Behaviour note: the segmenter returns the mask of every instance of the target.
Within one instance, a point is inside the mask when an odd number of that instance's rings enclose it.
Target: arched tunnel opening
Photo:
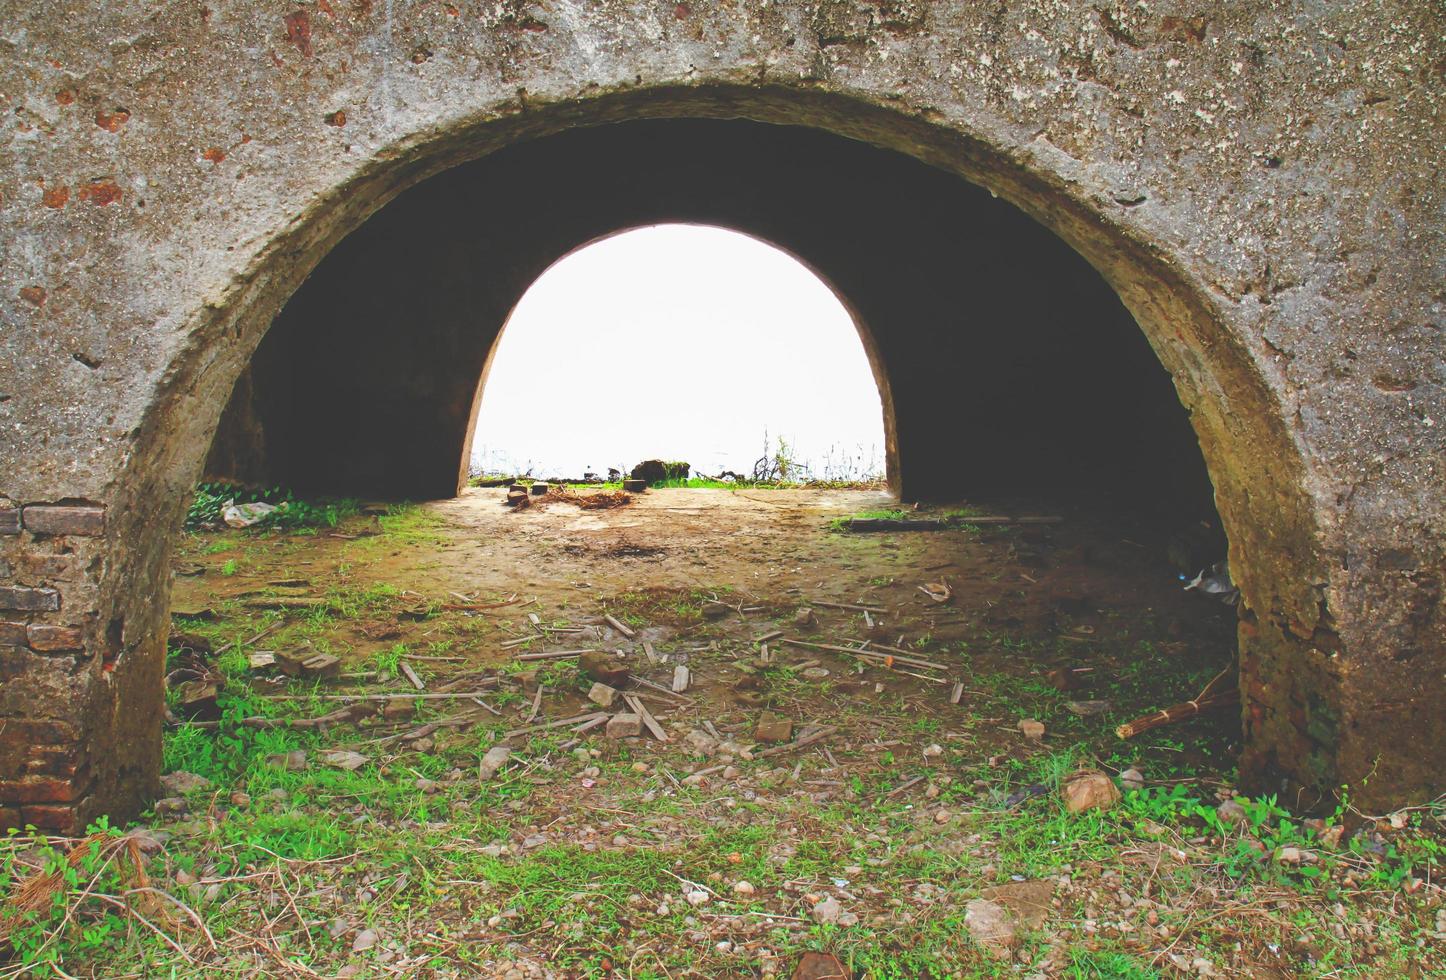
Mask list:
[[[751,234],[798,257],[834,286],[859,321],[887,411],[887,468],[891,485],[904,501],[1007,497],[1107,506],[1182,528],[1203,522],[1217,529],[1210,484],[1187,414],[1139,327],[1095,269],[1049,231],[987,191],[903,155],[814,130],[738,121],[673,119],[578,129],[514,145],[446,172],[402,194],[334,248],[278,316],[236,387],[207,462],[208,474],[295,487],[298,491],[393,499],[449,498],[460,488],[478,382],[501,328],[523,292],[553,262],[582,244],[636,225],[675,222],[715,225]]]
[[[734,484],[773,477],[790,482],[876,482],[885,475],[884,409],[858,323],[830,286],[792,256],[760,240],[715,226],[668,224],[629,229],[584,245],[553,264],[528,289],[513,310],[484,370],[468,463],[473,479],[493,481],[504,475],[569,475],[594,481],[631,472],[640,461],[668,462],[670,485]]]

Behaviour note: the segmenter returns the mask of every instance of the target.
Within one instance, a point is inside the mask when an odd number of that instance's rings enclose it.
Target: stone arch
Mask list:
[[[196,293],[175,315],[185,338],[147,388],[144,413],[110,487],[103,545],[94,576],[94,614],[86,626],[88,645],[102,647],[78,732],[89,782],[54,803],[74,821],[101,810],[131,810],[151,786],[158,761],[160,672],[166,605],[140,584],[165,581],[168,537],[180,520],[185,494],[197,476],[228,395],[285,302],[331,250],[387,202],[430,176],[521,141],[573,129],[641,119],[736,118],[822,130],[901,153],[989,190],[1051,230],[1093,266],[1132,312],[1189,411],[1231,541],[1232,564],[1249,612],[1240,628],[1247,695],[1248,774],[1286,776],[1290,785],[1322,792],[1338,779],[1363,775],[1357,749],[1335,744],[1348,734],[1338,711],[1334,730],[1308,741],[1286,706],[1310,700],[1339,705],[1341,678],[1309,653],[1332,642],[1320,584],[1326,577],[1317,548],[1319,533],[1305,462],[1281,400],[1237,327],[1173,241],[1121,220],[1118,208],[1077,186],[1068,161],[1020,143],[1005,144],[959,114],[798,87],[734,83],[699,86],[644,86],[543,103],[490,104],[446,113],[370,154],[347,178],[297,200],[300,210],[288,224],[236,245],[249,255],[242,272],[220,295]]]
[[[164,520],[136,535],[152,545],[134,553],[139,562],[116,579],[159,575],[165,546],[155,540],[177,524],[184,492],[195,478],[229,390],[287,299],[333,248],[396,196],[432,176],[514,144],[570,130],[636,120],[683,118],[735,118],[818,129],[904,154],[989,190],[1043,225],[1087,260],[1118,295],[1171,375],[1190,416],[1215,488],[1217,506],[1231,543],[1232,566],[1249,610],[1266,610],[1310,636],[1322,622],[1314,524],[1297,446],[1283,421],[1284,410],[1239,336],[1219,317],[1209,291],[1187,275],[1185,262],[1163,241],[1150,241],[1111,220],[1111,210],[1073,196],[1068,181],[1041,160],[1003,152],[955,120],[949,125],[842,96],[807,91],[724,87],[647,89],[613,93],[420,134],[369,160],[353,180],[333,189],[260,250],[243,284],[221,302],[191,314],[187,348],[174,360],[147,416],[121,488],[171,502]],[[1298,737],[1246,718],[1255,771],[1298,775],[1292,756],[1313,752]],[[1253,650],[1267,663],[1289,662],[1301,643],[1277,625],[1246,621],[1241,632],[1248,674]],[[1290,682],[1308,689],[1330,681],[1307,677]],[[1317,745],[1312,765],[1331,772]],[[1320,780],[1305,779],[1298,784],[1321,788]]]

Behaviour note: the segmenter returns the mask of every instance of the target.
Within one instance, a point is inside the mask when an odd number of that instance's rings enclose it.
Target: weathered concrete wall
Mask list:
[[[1443,732],[1443,543],[1446,537],[1442,316],[1442,13],[1421,3],[1275,5],[919,2],[719,3],[634,2],[422,3],[333,0],[282,7],[246,0],[187,7],[130,2],[51,5],[10,2],[1,10],[0,235],[0,496],[15,505],[88,500],[106,508],[100,534],[57,534],[16,524],[0,545],[5,585],[55,591],[59,608],[31,609],[32,594],[3,592],[0,814],[54,824],[133,804],[154,773],[168,545],[228,394],[275,313],[332,246],[392,196],[428,175],[528,136],[640,117],[733,116],[816,127],[900,151],[985,186],[1039,219],[1088,259],[1117,291],[1174,377],[1210,468],[1248,613],[1241,630],[1250,776],[1312,797],[1346,781],[1364,807],[1438,791]],[[79,624],[82,650],[35,653],[30,626]],[[38,721],[55,723],[26,745],[7,734]],[[65,753],[80,775],[42,783]],[[70,548],[63,568],[36,565]]]

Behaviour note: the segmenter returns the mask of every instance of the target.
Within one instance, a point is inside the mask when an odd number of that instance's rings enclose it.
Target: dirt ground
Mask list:
[[[457,608],[378,632],[375,623],[340,623],[321,645],[355,665],[396,644],[435,644],[462,630],[447,651],[473,667],[506,667],[516,654],[566,648],[614,651],[634,674],[667,685],[678,662],[688,664],[694,677],[686,712],[728,729],[744,728],[761,705],[789,715],[798,726],[857,723],[868,729],[871,711],[882,706],[969,732],[981,756],[1039,749],[1017,731],[1020,718],[1036,718],[1055,736],[1096,739],[1123,769],[1150,751],[1118,743],[1109,732],[1121,721],[1191,697],[1233,657],[1233,610],[1184,590],[1163,546],[1146,529],[1076,516],[1053,525],[985,527],[945,532],[839,533],[829,521],[896,506],[888,495],[876,491],[653,489],[614,509],[583,510],[565,503],[510,510],[500,489],[471,489],[455,500],[425,504],[431,546],[383,548],[373,561],[356,562],[353,534],[369,534],[365,526],[250,552],[233,574],[177,577],[176,608],[279,594],[322,596],[341,585],[361,592],[390,587],[418,601],[464,606],[463,597],[518,597],[517,604],[480,614]],[[841,646],[883,644],[944,665],[918,678],[833,651],[772,643],[773,665],[780,669],[807,662],[830,673],[775,685],[758,676],[756,637],[781,629],[787,639]],[[1167,762],[1177,768],[1231,767],[1228,749],[1239,726],[1229,712],[1168,733]],[[580,690],[549,691],[538,718],[567,717],[588,707]],[[1075,669],[1078,688],[1063,696],[1046,677],[1055,668]],[[1101,713],[1079,716],[1068,709],[1069,702],[1109,702]],[[947,603],[934,600],[920,586],[943,582],[953,592]],[[600,618],[611,612],[638,633],[625,638]],[[232,552],[222,550],[195,565],[222,567]],[[529,622],[532,614],[548,626],[584,632],[543,632]],[[1039,511],[1005,506],[990,513],[1038,515]],[[957,706],[949,702],[955,681],[967,687]],[[642,653],[645,639],[662,656],[653,664]],[[807,626],[794,623],[799,609],[813,610]],[[871,607],[879,613],[836,608],[828,603]],[[500,644],[525,637],[528,643],[503,649]]]
[[[612,510],[549,501],[512,511],[502,489],[477,489],[447,503],[366,507],[329,527],[187,533],[176,549],[164,798],[138,827],[72,846],[75,882],[47,919],[21,929],[0,912],[0,944],[65,976],[642,978],[1247,977],[1444,975],[1439,808],[1301,822],[1274,800],[1240,797],[1231,782],[1239,724],[1233,707],[1122,741],[1118,723],[1192,696],[1232,662],[1234,609],[1182,588],[1169,543],[1146,523],[1065,511],[1059,523],[859,534],[836,529],[837,519],[895,506],[876,491],[653,489]],[[63,862],[63,841],[0,845],[0,883]],[[918,515],[1046,515],[1048,510],[1009,501],[929,509]],[[270,660],[338,657],[332,679],[288,678]],[[28,970],[0,963],[0,979]]]

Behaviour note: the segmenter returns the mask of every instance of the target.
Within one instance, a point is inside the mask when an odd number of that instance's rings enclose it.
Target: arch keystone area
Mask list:
[[[1212,11],[1203,30],[1180,33],[1173,18],[1146,13],[1127,40],[1101,28],[1095,4],[1067,2],[1044,18],[962,2],[893,5],[776,3],[762,9],[627,2],[595,5],[523,31],[502,12],[442,23],[430,9],[311,18],[300,33],[265,3],[225,0],[203,16],[154,17],[143,3],[98,4],[59,23],[44,4],[21,5],[10,18],[31,42],[0,68],[8,105],[0,152],[0,546],[0,824],[74,831],[99,813],[133,814],[154,791],[159,763],[170,544],[226,406],[307,280],[391,201],[556,141],[679,122],[758,125],[889,154],[960,186],[977,185],[1024,212],[1083,257],[1116,292],[1173,380],[1209,469],[1243,599],[1240,634],[1247,782],[1306,809],[1345,786],[1368,813],[1439,794],[1446,743],[1442,580],[1446,562],[1446,424],[1438,289],[1442,278],[1440,77],[1410,45],[1440,32],[1428,7]],[[667,199],[640,193],[603,228],[571,224],[556,202],[605,159],[575,158],[575,177],[525,198],[529,250],[491,279],[487,300],[501,311],[548,261],[644,208],[723,219],[799,253],[856,301],[846,257],[750,208],[790,165],[783,157],[753,159],[762,177],[728,197],[687,187]],[[909,495],[908,360],[891,364],[884,324],[866,310],[898,405],[902,491]],[[456,459],[448,455],[432,492],[455,492]],[[1330,54],[1307,38],[1350,34],[1350,49]],[[868,199],[885,210],[896,187],[876,185]],[[453,414],[464,418],[475,393],[476,370]],[[865,197],[831,202],[844,215]]]

